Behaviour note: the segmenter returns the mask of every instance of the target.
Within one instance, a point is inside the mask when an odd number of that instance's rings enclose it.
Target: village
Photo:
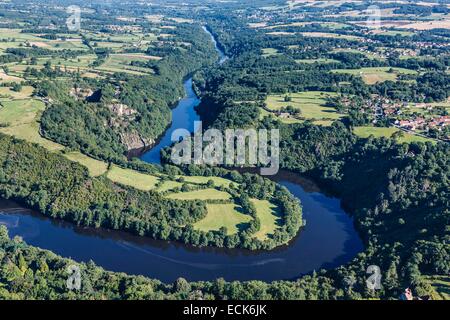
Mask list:
[[[395,101],[377,95],[373,95],[369,98],[365,99],[354,97],[340,97],[336,99],[332,99],[332,105],[340,112],[346,112],[357,109],[361,114],[365,114],[367,118],[374,125],[384,127],[395,127],[405,132],[427,138],[444,141],[450,141],[450,116],[449,111],[450,105],[448,102],[436,103],[411,103]]]

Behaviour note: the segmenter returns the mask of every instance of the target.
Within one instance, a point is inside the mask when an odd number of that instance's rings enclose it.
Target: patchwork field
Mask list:
[[[11,82],[20,82],[24,80],[24,79],[14,76],[8,74],[4,72],[4,71],[1,67],[0,70],[0,83]]]
[[[135,66],[131,65],[132,61],[145,62],[151,59],[150,55],[144,58],[145,57],[135,55],[131,60],[130,55],[122,55],[119,54],[115,55],[110,55],[106,60],[101,66],[96,68],[97,70],[109,72],[123,72],[137,75],[150,74],[154,71],[150,68]]]
[[[444,20],[434,21],[430,21],[416,22],[399,26],[399,28],[406,29],[411,29],[423,31],[423,30],[442,29],[450,29],[450,20],[446,19]]]

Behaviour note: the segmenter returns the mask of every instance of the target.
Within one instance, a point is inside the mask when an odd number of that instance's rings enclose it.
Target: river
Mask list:
[[[363,245],[354,228],[352,220],[341,207],[340,200],[326,195],[311,181],[288,172],[281,172],[274,179],[286,187],[301,200],[307,225],[290,244],[271,251],[252,251],[235,249],[203,248],[196,248],[178,243],[154,240],[134,236],[121,232],[100,229],[80,228],[66,222],[50,219],[21,207],[16,203],[0,199],[0,223],[7,226],[11,236],[20,236],[31,245],[50,250],[62,256],[85,262],[91,260],[108,270],[143,275],[169,282],[181,277],[192,281],[203,280],[211,280],[222,277],[228,280],[258,280],[269,281],[285,279],[292,279],[321,268],[332,268],[347,262],[363,250]],[[159,154],[160,150],[171,143],[171,133],[177,128],[186,128],[193,132],[193,121],[200,119],[193,108],[201,102],[192,89],[192,79],[188,79],[184,84],[186,95],[173,110],[173,120],[171,126],[156,146],[142,156],[143,160],[152,163],[160,163]],[[219,63],[224,63],[227,59],[208,30],[204,28],[210,35],[220,55]]]

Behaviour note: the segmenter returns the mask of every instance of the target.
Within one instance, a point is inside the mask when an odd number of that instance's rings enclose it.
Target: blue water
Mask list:
[[[200,102],[200,100],[195,93],[192,86],[192,78],[191,78],[184,82],[186,97],[179,101],[178,105],[172,110],[172,123],[163,136],[155,146],[141,157],[142,160],[150,163],[159,164],[161,163],[160,157],[160,153],[163,148],[172,144],[171,136],[174,131],[178,129],[185,129],[190,132],[194,132],[194,122],[201,120],[194,109]]]
[[[200,121],[200,118],[194,108],[200,104],[200,100],[193,89],[192,82],[192,78],[190,78],[184,82],[185,96],[184,98],[180,100],[176,107],[172,111],[172,123],[163,136],[150,150],[142,155],[141,158],[144,161],[155,164],[161,164],[160,153],[163,148],[172,144],[172,133],[178,129],[185,129],[192,133],[194,130],[194,121]],[[216,50],[219,56],[218,63],[222,64],[229,59],[218,46],[217,41],[204,25],[203,30],[209,34]]]

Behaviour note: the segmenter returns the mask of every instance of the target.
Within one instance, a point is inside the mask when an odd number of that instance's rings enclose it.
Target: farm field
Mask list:
[[[8,87],[0,87],[0,102],[4,101],[19,100],[24,100],[31,97],[32,94],[34,89],[30,86],[23,86],[21,90],[19,92],[15,91]]]
[[[238,206],[234,204],[207,204],[207,216],[203,219],[195,223],[194,226],[195,229],[206,232],[209,231],[218,231],[224,226],[227,230],[228,235],[236,234],[242,224],[247,224],[253,219],[248,215],[241,213],[242,209]]]
[[[19,77],[18,77],[5,73],[3,69],[0,68],[0,83],[11,82],[19,82],[23,81],[23,79]]]
[[[137,189],[145,191],[149,191],[155,189],[158,182],[159,182],[159,178],[148,174],[144,174],[136,171],[121,168],[113,165],[109,170],[107,174],[108,178],[113,181],[121,184],[131,186]]]
[[[268,109],[275,112],[279,111],[284,107],[291,106],[295,109],[300,110],[300,113],[297,119],[291,117],[281,119],[288,121],[310,120],[314,122],[319,121],[328,125],[329,121],[333,121],[341,118],[343,115],[336,112],[334,108],[326,106],[326,98],[336,96],[337,94],[332,92],[312,91],[308,92],[292,93],[287,95],[291,97],[291,101],[285,101],[285,95],[269,95],[266,100],[266,104]]]
[[[100,71],[113,72],[123,72],[138,75],[149,74],[153,73],[153,69],[135,66],[130,65],[131,61],[145,62],[151,59],[149,58],[144,58],[140,56],[136,56],[131,60],[129,56],[125,55],[110,55],[102,65],[96,68],[96,69]]]
[[[395,133],[401,131],[399,129],[391,127],[387,128],[381,127],[372,127],[367,126],[367,127],[354,127],[354,133],[358,136],[362,138],[368,138],[369,136],[373,136],[376,138],[384,137],[389,138]],[[411,134],[404,132],[404,135],[399,140],[400,143],[423,142],[433,142],[434,140]]]
[[[64,156],[70,160],[78,163],[86,167],[88,170],[91,176],[95,177],[100,176],[107,172],[108,168],[108,166],[105,162],[94,159],[83,154],[79,152],[70,152],[68,153],[64,153]]]
[[[181,186],[184,184],[176,181],[165,181],[160,185],[158,186],[157,191],[163,193],[161,192],[171,191],[175,189],[183,187]]]
[[[30,100],[21,100],[5,101],[1,102],[0,113],[0,120],[3,125],[0,129],[0,132],[34,143],[36,143],[52,151],[58,150],[62,150],[63,146],[60,145],[44,138],[39,134],[39,124],[40,114],[45,110],[45,105],[41,101],[29,99]]]
[[[417,72],[408,69],[400,68],[378,67],[376,68],[372,68],[350,69],[338,69],[331,71],[338,73],[346,73],[351,74],[355,76],[361,76],[363,80],[366,84],[374,84],[390,80],[391,81],[396,81],[399,75],[403,74],[407,75],[416,74]],[[392,72],[389,71],[392,69]]]
[[[278,222],[280,211],[279,213],[279,208],[275,205],[266,200],[250,199],[255,206],[257,211],[257,215],[261,222],[261,228],[255,235],[256,238],[263,241],[269,238],[275,231],[279,226]]]
[[[231,196],[229,193],[211,188],[199,190],[194,191],[184,192],[173,193],[165,196],[170,199],[183,200],[230,200]]]

